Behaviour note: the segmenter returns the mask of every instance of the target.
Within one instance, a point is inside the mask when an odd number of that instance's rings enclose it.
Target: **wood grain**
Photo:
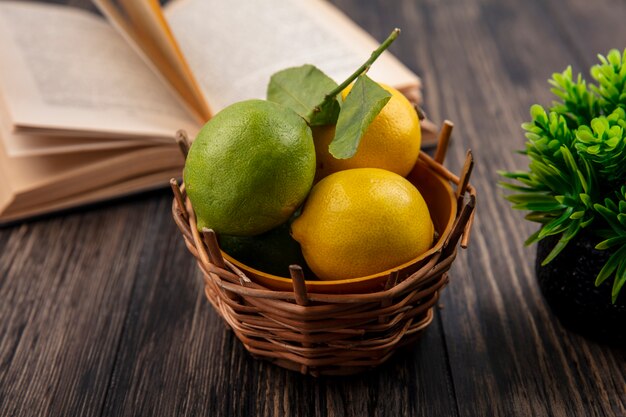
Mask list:
[[[625,367],[622,353],[602,348],[565,332],[549,313],[538,291],[532,268],[533,251],[522,247],[523,239],[532,232],[532,226],[522,222],[520,213],[512,213],[499,194],[495,169],[523,168],[525,161],[508,153],[511,148],[522,148],[523,136],[518,126],[532,102],[550,103],[546,81],[551,72],[562,70],[567,64],[588,65],[577,61],[578,53],[567,49],[558,28],[551,25],[552,18],[540,4],[528,4],[524,7],[513,1],[465,1],[443,9],[438,2],[420,2],[415,13],[428,20],[431,27],[431,46],[440,53],[432,55],[436,71],[449,77],[435,86],[439,95],[445,97],[445,116],[456,122],[465,146],[455,148],[449,163],[460,164],[462,148],[472,148],[477,156],[477,166],[473,181],[481,197],[470,255],[461,256],[455,267],[464,282],[456,282],[452,273],[451,286],[441,300],[448,306],[442,315],[456,395],[461,415],[514,415],[553,416],[624,415]],[[610,364],[612,372],[596,364],[598,360]],[[596,21],[586,27],[597,27],[602,22]],[[618,37],[626,38],[623,27]],[[582,351],[595,352],[588,358]]]
[[[379,369],[357,377],[315,379],[288,372],[250,357],[203,297],[201,276],[169,216],[171,193],[166,190],[0,230],[0,416],[66,415],[238,416],[626,416],[626,352],[597,345],[563,329],[550,313],[536,285],[533,269],[534,250],[521,244],[534,229],[501,198],[496,170],[524,168],[526,161],[511,151],[524,146],[520,123],[528,118],[528,107],[533,103],[550,104],[547,77],[569,64],[585,73],[597,53],[626,46],[626,2],[617,0],[463,0],[375,1],[341,0],[332,1],[381,41],[395,25],[404,31],[391,50],[424,79],[425,110],[436,123],[448,118],[456,124],[446,165],[458,173],[470,147],[477,161],[472,180],[479,192],[478,211],[469,250],[459,254],[435,320],[415,349],[404,352]],[[70,0],[61,2],[92,9],[87,0]]]
[[[136,201],[120,206],[30,223],[1,231],[5,244],[0,255],[0,364],[0,415],[99,415],[107,388],[123,328],[141,249],[150,244],[147,233],[136,233],[133,239],[128,238],[129,225],[134,224],[138,230],[147,230],[158,206],[148,201]]]

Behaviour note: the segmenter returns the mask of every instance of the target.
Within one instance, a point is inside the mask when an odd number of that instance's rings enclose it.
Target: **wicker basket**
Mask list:
[[[382,364],[399,348],[413,343],[433,320],[433,307],[437,303],[440,291],[448,282],[448,271],[455,257],[459,239],[463,248],[467,246],[475,205],[475,189],[468,183],[474,162],[470,151],[459,178],[442,166],[452,126],[448,121],[442,128],[434,160],[422,152],[419,158],[420,163],[438,177],[457,186],[451,204],[455,205],[450,225],[439,238],[440,245],[426,256],[415,260],[411,266],[388,271],[382,275],[372,276],[371,282],[384,284],[365,287],[354,293],[334,291],[319,292],[315,281],[305,281],[300,267],[290,267],[291,288],[283,289],[260,283],[258,279],[239,264],[231,261],[220,251],[215,234],[211,229],[198,233],[194,213],[182,187],[172,180],[174,195],[172,213],[188,247],[204,274],[205,293],[209,301],[253,356],[267,360],[288,369],[311,375],[343,375],[357,373]],[[337,282],[338,288],[345,289],[345,283]]]

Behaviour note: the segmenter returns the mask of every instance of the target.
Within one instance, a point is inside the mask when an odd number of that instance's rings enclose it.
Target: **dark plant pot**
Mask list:
[[[607,344],[626,347],[626,295],[623,291],[618,298],[616,304],[611,304],[612,277],[598,287],[595,286],[595,278],[610,255],[609,251],[596,250],[594,246],[600,240],[588,231],[583,231],[577,235],[557,257],[547,265],[542,268],[541,263],[557,243],[559,236],[547,238],[539,242],[537,247],[536,272],[539,285],[545,299],[564,327],[591,339]]]

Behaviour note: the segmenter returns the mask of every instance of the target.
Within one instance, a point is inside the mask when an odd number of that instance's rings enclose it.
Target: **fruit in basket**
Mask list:
[[[316,179],[320,179],[334,172],[347,169],[368,167],[386,169],[405,177],[410,171],[418,158],[421,144],[421,133],[419,121],[414,107],[402,93],[388,85],[378,84],[391,94],[391,98],[373,120],[362,137],[355,155],[347,159],[337,159],[331,155],[328,148],[335,135],[335,125],[313,127],[313,134],[316,150],[317,168]],[[350,84],[341,94],[344,100],[352,88]]]
[[[198,229],[206,227],[228,235],[248,236],[260,234],[286,222],[305,199],[311,187],[315,172],[315,152],[310,128],[305,121],[292,110],[282,105],[262,100],[249,100],[233,104],[215,115],[201,130],[190,148],[183,173],[186,191],[196,213]]]
[[[388,37],[353,74],[339,84],[312,65],[288,68],[272,75],[267,90],[267,99],[291,108],[304,118],[315,131],[314,138],[319,165],[316,177],[320,179],[333,172],[346,169],[365,167],[376,167],[386,169],[406,177],[418,158],[421,141],[421,131],[416,111],[408,100],[397,90],[385,85],[374,82],[366,73],[373,63],[398,36],[400,30],[395,28]]]
[[[292,236],[299,242],[308,265],[319,278],[325,280],[347,279],[370,275],[398,266],[413,259],[429,249],[433,241],[434,228],[427,205],[419,192],[409,181],[397,174],[377,168],[360,168],[337,172],[328,176],[314,186],[305,204],[301,215],[292,224]]]
[[[271,274],[284,277],[289,277],[289,265],[296,264],[306,268],[306,263],[299,244],[290,236],[290,226],[288,222],[278,227],[260,235],[256,236],[238,236],[220,235],[218,240],[221,249],[230,256],[242,263],[257,270]]]

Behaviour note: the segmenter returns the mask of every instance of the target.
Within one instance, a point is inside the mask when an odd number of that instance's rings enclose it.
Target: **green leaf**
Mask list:
[[[538,236],[540,240],[548,236],[558,234],[564,231],[570,226],[571,222],[566,222],[573,212],[573,208],[569,207],[557,218],[553,219],[550,223],[546,224],[541,230]]]
[[[569,168],[571,172],[578,172],[578,168],[575,160],[572,154],[567,147],[563,146],[561,146],[560,150],[561,150],[565,162],[567,167]]]
[[[613,230],[621,230],[622,228],[621,224],[617,221],[614,212],[603,206],[599,204],[595,204],[594,209],[601,215],[602,215],[607,222]]]
[[[518,179],[523,178],[527,179],[530,177],[528,172],[522,171],[513,171],[509,172],[505,171],[498,171],[497,173],[502,176],[506,178],[514,179]]]
[[[586,207],[592,207],[593,204],[591,199],[589,195],[584,193],[580,193],[579,196],[580,199]]]
[[[549,222],[554,218],[548,214],[550,213],[542,212],[532,212],[527,214],[524,218],[529,221],[545,224]]]
[[[591,215],[589,218],[581,222],[580,225],[581,228],[585,228],[590,225],[594,221],[595,217],[596,216]]]
[[[622,247],[612,255],[607,261],[601,270],[596,278],[595,283],[596,287],[597,286],[601,285],[604,281],[610,277],[613,272],[617,269],[620,263],[620,256],[626,255],[625,248],[626,247]]]
[[[613,214],[610,212],[617,212],[618,210],[618,205],[609,198],[605,198],[605,209],[607,209],[611,216],[612,218]]]
[[[569,241],[577,234],[581,227],[579,223],[572,223],[562,236],[555,246],[545,259],[542,261],[541,265],[544,266],[553,260],[566,246]]]
[[[318,125],[332,124],[336,122],[340,108],[340,104],[336,98],[325,99],[327,94],[338,86],[337,83],[313,65],[308,64],[298,67],[288,68],[273,74],[268,85],[267,94],[267,100],[284,105],[292,109],[307,121],[311,126]]]
[[[511,208],[518,210],[543,211],[552,211],[561,209],[565,208],[563,206],[557,203],[533,203],[523,202],[525,203],[514,204]]]
[[[391,94],[370,79],[367,75],[364,74],[359,76],[343,104],[338,118],[335,136],[329,147],[330,152],[336,159],[346,159],[352,157],[356,152],[360,142],[361,138],[373,120],[391,98]]]
[[[626,48],[622,54],[616,49],[610,51],[606,57],[598,55],[600,64],[596,65],[591,68],[591,76],[598,82],[597,86],[593,85],[591,88],[599,97],[599,104],[605,114],[609,114],[615,109],[619,107],[625,107],[626,103]]]
[[[622,288],[626,282],[626,261],[622,260],[619,267],[613,284],[612,291],[612,302],[615,303],[620,292]]]
[[[529,165],[530,170],[534,172],[541,181],[543,183],[547,186],[554,191],[567,190],[571,185],[565,179],[559,176],[559,172],[554,167],[547,165],[542,162],[535,160],[533,160]]]
[[[512,184],[500,181],[497,185],[501,188],[520,192],[533,192],[534,190],[535,189],[529,187]]]
[[[336,98],[324,100],[321,104],[314,109],[311,114],[308,115],[308,124],[311,126],[320,126],[331,125],[336,124],[340,110],[340,103]]]
[[[563,204],[558,199],[553,196],[548,195],[541,193],[525,193],[523,194],[514,194],[506,196],[506,199],[514,203],[523,203],[527,202],[538,203],[549,203],[553,204],[558,203],[558,205]]]
[[[619,236],[617,237],[613,237],[605,240],[599,243],[595,246],[596,249],[601,250],[605,250],[619,244],[626,244],[626,236]]]
[[[538,237],[541,230],[541,229],[537,231],[529,236],[524,243],[525,246],[528,246],[539,241],[539,239]]]
[[[535,119],[543,117],[547,117],[546,111],[544,109],[541,105],[535,104],[530,107],[530,112],[531,118]]]

